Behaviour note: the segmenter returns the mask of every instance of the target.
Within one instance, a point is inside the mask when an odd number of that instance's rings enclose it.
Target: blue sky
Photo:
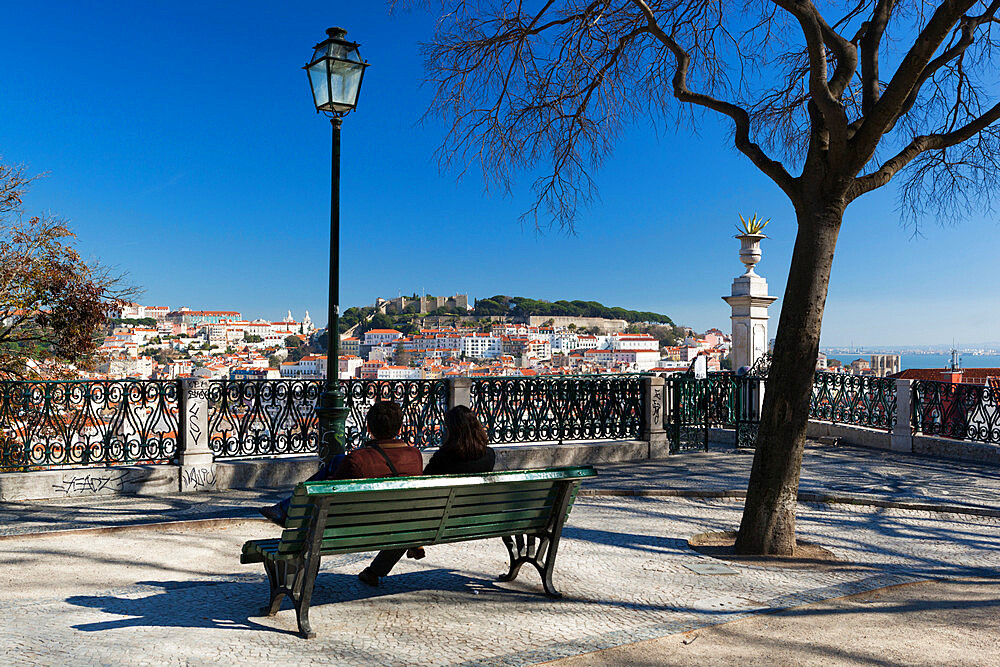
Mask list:
[[[486,191],[478,174],[439,173],[432,155],[444,131],[437,122],[419,123],[432,91],[423,86],[418,43],[432,35],[434,17],[418,11],[391,17],[382,2],[354,3],[355,9],[324,3],[195,3],[180,1],[134,3],[19,3],[7,8],[0,34],[0,156],[47,175],[31,192],[27,205],[69,218],[85,254],[126,271],[150,304],[239,310],[249,317],[311,312],[318,323],[326,319],[330,124],[314,112],[302,65],[329,25],[344,25],[370,62],[358,110],[343,122],[341,303],[346,307],[414,291],[483,297],[501,293],[547,299],[593,299],[611,305],[662,312],[699,330],[728,327],[728,306],[720,299],[740,272],[734,228],[739,213],[757,212],[773,219],[758,270],[781,295],[795,232],[791,206],[777,188],[728,145],[728,126],[708,116],[697,136],[643,123],[631,128],[597,178],[601,199],[582,214],[575,236],[523,228],[518,217],[532,203],[528,176],[519,180],[511,197]],[[850,208],[839,241],[824,325],[823,345],[967,343],[1000,339],[1000,308],[996,308],[998,227],[992,218],[979,217],[954,225],[925,220],[921,238],[900,225],[891,189],[861,199]],[[781,302],[772,307],[772,336]]]

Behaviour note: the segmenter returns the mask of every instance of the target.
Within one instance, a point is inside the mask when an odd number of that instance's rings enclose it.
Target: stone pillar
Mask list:
[[[214,456],[209,444],[208,381],[201,378],[186,378],[181,380],[181,390],[178,419],[179,432],[178,445],[178,459],[180,467],[180,492],[215,490],[216,485],[216,474]]]
[[[912,380],[902,379],[896,379],[896,423],[891,433],[890,440],[890,447],[891,451],[912,452],[913,442],[912,407]]]
[[[666,458],[669,454],[669,444],[666,432],[663,427],[665,406],[665,378],[658,376],[642,378],[642,385],[645,407],[645,412],[644,416],[645,428],[643,439],[648,441],[650,459]]]
[[[730,357],[734,371],[745,366],[750,367],[757,359],[768,351],[768,307],[778,298],[768,295],[767,281],[754,272],[754,266],[761,258],[759,246],[760,240],[767,237],[759,234],[744,234],[736,237],[740,239],[743,246],[740,253],[741,260],[747,267],[745,274],[734,279],[731,290],[731,295],[722,297],[731,307],[732,339],[732,349]]]
[[[460,377],[462,378],[451,378],[449,381],[449,393],[448,406],[449,408],[461,405],[471,407],[471,390],[472,382],[471,378]]]

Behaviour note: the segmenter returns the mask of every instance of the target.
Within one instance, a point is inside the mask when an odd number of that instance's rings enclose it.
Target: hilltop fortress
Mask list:
[[[399,313],[429,313],[440,308],[453,308],[464,312],[470,310],[468,294],[457,294],[452,296],[442,297],[427,296],[419,297],[408,297],[402,296],[389,300],[377,298],[374,307],[376,311],[384,314]]]

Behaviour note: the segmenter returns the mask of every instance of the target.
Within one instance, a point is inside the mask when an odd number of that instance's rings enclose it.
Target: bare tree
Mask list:
[[[915,223],[930,207],[952,215],[987,206],[999,174],[995,45],[999,0],[850,0],[846,2],[799,0],[545,0],[445,0],[434,39],[425,46],[426,68],[436,93],[430,113],[444,117],[448,130],[439,155],[445,167],[478,164],[491,183],[509,189],[513,173],[548,165],[545,175],[535,182],[536,205],[529,214],[547,213],[553,223],[572,228],[575,212],[594,195],[593,171],[607,158],[624,126],[640,118],[697,124],[710,111],[732,123],[734,146],[789,197],[797,217],[797,235],[778,327],[771,374],[737,547],[743,553],[789,554],[794,546],[795,508],[810,395],[832,260],[845,209],[856,198],[886,185],[902,170],[898,191],[903,209]]]

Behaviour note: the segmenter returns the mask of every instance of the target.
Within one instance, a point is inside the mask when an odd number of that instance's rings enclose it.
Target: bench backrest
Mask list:
[[[540,533],[550,529],[554,522],[565,520],[581,480],[597,475],[590,465],[542,470],[510,471],[469,475],[449,475],[313,482],[299,484],[296,488],[278,550],[278,558],[294,556],[306,548],[312,528],[323,533],[317,548],[321,554],[347,553],[388,548],[402,548],[506,535]]]

